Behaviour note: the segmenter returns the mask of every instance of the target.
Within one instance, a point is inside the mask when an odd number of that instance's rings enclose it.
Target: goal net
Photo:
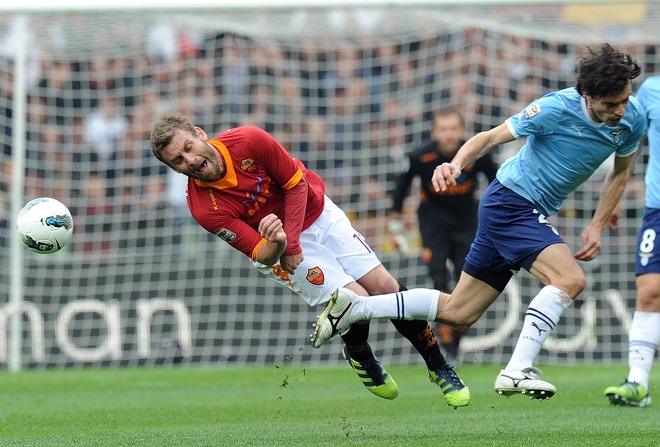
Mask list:
[[[441,107],[456,106],[467,116],[468,136],[496,125],[544,93],[574,84],[576,59],[587,46],[608,42],[633,55],[645,69],[635,87],[655,70],[660,10],[645,2],[596,5],[540,2],[536,5],[490,3],[478,6],[260,9],[178,12],[29,13],[27,19],[25,168],[23,202],[38,196],[56,197],[73,211],[74,239],[57,255],[24,254],[22,277],[24,296],[19,309],[10,302],[10,240],[16,237],[9,212],[16,153],[12,145],[18,33],[14,14],[0,14],[0,161],[2,168],[0,195],[0,362],[7,363],[10,316],[19,311],[22,320],[20,361],[26,367],[183,364],[225,365],[341,362],[339,339],[316,351],[306,342],[318,309],[309,308],[301,298],[261,277],[244,256],[193,223],[185,204],[184,180],[151,157],[148,138],[152,122],[168,110],[186,113],[211,136],[233,126],[252,124],[266,129],[327,181],[327,194],[345,210],[396,278],[409,287],[432,285],[421,257],[416,221],[417,192],[413,188],[405,203],[404,217],[414,250],[403,258],[390,245],[386,228],[391,189],[405,153],[429,141],[430,116]],[[644,157],[640,159],[623,201],[625,212],[618,229],[605,232],[600,258],[584,265],[589,286],[569,310],[541,352],[540,363],[611,362],[627,359],[627,333],[634,304],[634,264],[637,229],[642,221]],[[527,273],[522,271],[463,339],[464,362],[503,363],[512,351],[527,304],[541,285]],[[591,218],[606,166],[568,200],[562,212],[551,219],[573,250],[580,246],[580,233]],[[370,338],[375,351],[387,364],[422,361],[388,321],[373,321]],[[499,163],[519,149],[519,143],[493,149]]]

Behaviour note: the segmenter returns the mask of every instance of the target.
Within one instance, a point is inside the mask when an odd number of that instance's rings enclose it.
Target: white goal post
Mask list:
[[[427,142],[432,112],[444,106],[458,107],[467,117],[470,134],[496,125],[541,94],[574,84],[576,58],[585,47],[607,41],[633,54],[645,70],[635,86],[657,69],[660,12],[653,2],[468,0],[456,1],[211,1],[31,1],[0,5],[0,252],[0,363],[15,371],[24,368],[174,364],[226,365],[341,362],[338,340],[317,351],[305,342],[318,309],[309,309],[300,298],[260,277],[245,257],[193,223],[185,206],[182,179],[160,165],[149,153],[148,133],[154,120],[165,111],[184,111],[211,135],[241,123],[263,126],[327,180],[328,194],[347,211],[393,275],[408,287],[432,286],[420,254],[416,225],[416,193],[407,198],[405,218],[415,249],[411,257],[399,258],[385,234],[389,194],[403,154]],[[618,230],[605,235],[599,260],[584,265],[590,285],[547,342],[540,360],[544,363],[616,362],[626,360],[627,332],[635,296],[633,271],[637,229],[642,221],[644,156],[640,158],[624,201],[625,213]],[[502,363],[512,351],[525,307],[540,285],[523,271],[464,338],[465,362]],[[14,230],[15,214],[27,200],[39,196],[55,196],[73,211],[75,228],[71,244],[55,255],[33,255],[20,246]],[[551,220],[573,248],[592,212],[603,173],[598,173],[567,201],[564,211]],[[389,364],[422,361],[387,321],[372,322],[370,339],[380,358]],[[495,149],[499,162],[519,148],[514,144]]]

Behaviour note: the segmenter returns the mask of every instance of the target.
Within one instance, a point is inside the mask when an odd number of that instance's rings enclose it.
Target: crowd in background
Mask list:
[[[368,232],[377,230],[361,223],[375,216],[384,218],[389,207],[388,192],[401,166],[402,155],[428,140],[432,112],[448,105],[457,106],[468,119],[468,136],[497,124],[546,92],[574,85],[576,59],[585,48],[569,44],[547,42],[473,28],[457,32],[440,31],[405,41],[334,40],[294,43],[229,33],[189,32],[164,22],[145,30],[143,51],[135,54],[98,54],[84,59],[64,60],[34,49],[28,64],[26,197],[53,196],[68,204],[76,217],[76,226],[89,236],[76,238],[86,251],[109,250],[118,243],[106,235],[119,228],[129,234],[186,218],[184,180],[151,157],[148,138],[153,121],[167,111],[184,112],[211,135],[238,125],[255,125],[268,131],[326,180],[329,195],[357,219],[357,227]],[[0,61],[0,133],[2,137],[0,193],[3,224],[6,228],[13,151],[12,136],[13,59],[6,55]],[[634,55],[645,69],[638,83],[654,72],[658,43],[654,43],[619,48]],[[509,154],[506,149],[500,149],[500,161]]]

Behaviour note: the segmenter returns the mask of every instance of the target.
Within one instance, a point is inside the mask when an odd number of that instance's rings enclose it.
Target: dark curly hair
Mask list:
[[[579,94],[583,96],[587,95],[596,98],[619,94],[642,72],[638,63],[628,54],[621,53],[605,42],[597,51],[588,47],[588,54],[580,59],[576,87]]]

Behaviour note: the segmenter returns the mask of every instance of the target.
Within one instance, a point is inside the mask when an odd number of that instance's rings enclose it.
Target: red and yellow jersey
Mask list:
[[[282,220],[287,237],[287,247],[284,254],[296,254],[301,252],[299,244],[301,231],[309,227],[323,211],[325,187],[323,180],[314,172],[307,169],[301,161],[294,158],[268,133],[256,127],[246,126],[229,130],[208,141],[218,150],[227,170],[224,177],[216,182],[210,184],[189,177],[187,188],[187,201],[192,216],[203,228],[229,243],[233,247],[255,260],[259,248],[265,241],[257,231],[261,219],[272,212]],[[286,207],[287,195],[291,197],[297,194],[307,194],[289,202],[297,205]]]

